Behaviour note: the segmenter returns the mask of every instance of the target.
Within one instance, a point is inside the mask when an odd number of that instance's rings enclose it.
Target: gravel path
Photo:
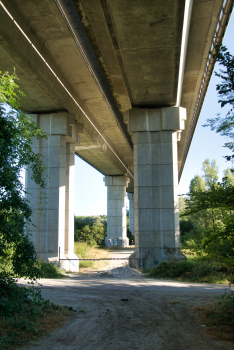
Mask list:
[[[192,306],[208,303],[224,292],[226,286],[175,282],[145,278],[144,275],[126,266],[119,266],[113,265],[108,269],[85,274],[81,274],[61,280],[41,280],[42,296],[57,304],[71,306],[77,311],[72,314],[68,322],[61,328],[55,331],[49,336],[44,337],[28,346],[24,349],[31,350],[126,350],[229,350],[234,349],[233,345],[210,338],[203,333],[204,329],[196,320],[196,316],[191,310]]]

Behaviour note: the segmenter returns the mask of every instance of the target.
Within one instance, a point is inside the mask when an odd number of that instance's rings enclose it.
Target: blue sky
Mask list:
[[[222,156],[227,155],[227,150],[223,148],[223,144],[227,141],[224,138],[212,131],[207,127],[205,128],[201,126],[205,123],[207,118],[213,118],[218,113],[223,112],[219,105],[216,90],[216,85],[219,81],[219,79],[213,75],[210,83],[196,129],[194,135],[188,155],[179,185],[179,193],[182,194],[188,192],[189,185],[190,181],[196,174],[200,174],[203,161],[207,158],[216,160],[219,167],[220,180],[223,176],[223,172],[229,165]],[[103,175],[101,174],[76,156],[75,173],[75,215],[95,215],[106,214],[106,209],[107,193],[106,188],[103,182]],[[223,44],[227,46],[230,52],[234,55],[234,42],[233,38],[234,28],[234,17],[232,16],[227,29]],[[216,66],[216,71],[218,71],[218,66]]]

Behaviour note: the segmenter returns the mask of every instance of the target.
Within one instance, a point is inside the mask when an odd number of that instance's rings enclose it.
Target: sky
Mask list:
[[[222,156],[228,154],[227,150],[222,147],[227,140],[207,127],[201,127],[205,123],[207,118],[211,118],[215,117],[217,113],[224,113],[218,103],[218,99],[215,85],[221,81],[213,73],[208,89],[198,122],[186,161],[179,185],[179,194],[184,194],[188,192],[190,180],[196,175],[201,173],[202,164],[205,159],[215,159],[219,168],[220,181],[224,170],[230,166]],[[82,160],[76,156],[75,159],[75,215],[106,215],[107,209],[107,189],[104,184],[103,179],[104,176]],[[234,56],[234,42],[233,38],[234,28],[234,16],[231,17],[223,43]],[[218,67],[216,64],[215,71],[218,71]]]

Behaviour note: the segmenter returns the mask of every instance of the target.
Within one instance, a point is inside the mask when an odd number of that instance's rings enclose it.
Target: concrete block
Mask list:
[[[162,195],[162,208],[173,209],[175,208],[175,201],[176,197],[174,191],[174,187],[172,186],[163,186],[161,187]]]
[[[151,210],[149,209],[141,209],[139,212],[139,230],[146,230],[149,225],[150,223],[151,225]]]
[[[35,138],[37,137],[32,137],[31,140],[31,147],[34,148],[39,148],[40,144],[39,146],[39,139]]]
[[[169,142],[170,143],[174,142],[174,136],[172,135],[176,135],[176,132],[172,131],[161,131],[160,133],[161,143],[165,143]]]
[[[37,124],[38,119],[38,115],[36,114],[28,114],[28,115],[33,122]]]
[[[44,115],[40,115],[40,128],[44,129],[42,130],[45,131],[49,136],[50,134],[50,114],[42,114]]]
[[[154,187],[161,186],[162,182],[162,177],[163,175],[161,173],[161,165],[153,165],[151,166],[152,178],[152,186]]]
[[[129,132],[146,131],[148,131],[148,118],[147,109],[142,109],[134,108],[130,110],[129,111],[129,125],[128,123],[129,128]]]
[[[159,209],[152,209],[152,218],[153,226],[152,224],[153,231],[161,231],[162,229],[162,211],[159,207]]]
[[[67,113],[54,113],[50,115],[50,134],[53,135],[64,135],[68,134],[69,130],[68,115]]]
[[[112,181],[112,177],[110,176],[105,176],[103,179],[103,180],[105,184],[105,186],[111,186],[113,184]]]
[[[149,190],[151,190],[151,208],[156,209],[158,209],[162,207],[162,191],[161,187],[157,186],[159,187],[153,187]]]
[[[165,246],[169,248],[176,248],[175,235],[175,230],[171,230],[173,231],[164,231],[163,234],[163,246]]]
[[[134,152],[134,164],[143,165],[152,163],[151,162],[151,145],[147,143],[141,143],[143,144],[138,144],[135,151]]]
[[[144,187],[152,186],[152,178],[151,169],[151,165],[138,165],[138,170],[137,168],[138,173],[137,174],[137,178],[134,178],[136,186],[146,186]],[[134,168],[134,175],[135,173],[135,166]]]
[[[180,126],[180,120],[179,111],[179,107],[171,107],[167,108],[163,108],[161,109],[162,121],[162,130],[174,130],[176,131],[181,129]]]
[[[161,164],[173,164],[173,146],[172,142],[169,142],[165,143],[161,143]]]
[[[161,143],[161,136],[162,132],[160,131],[156,132],[152,132],[150,133],[151,137],[151,143],[153,144],[157,143]]]
[[[161,144],[159,143],[153,143],[155,144],[151,144],[151,164],[161,164]]]
[[[179,230],[175,232],[175,246],[176,248],[180,248],[180,231]]]
[[[147,131],[143,132],[143,131],[139,132],[134,133],[133,140],[134,145],[136,145],[144,143],[151,143],[151,134],[153,134]]]
[[[61,147],[66,148],[66,138],[65,136],[57,135],[52,135],[49,137],[49,141],[50,147],[56,147],[60,148]]]
[[[161,185],[164,186],[173,186],[174,182],[174,180],[173,165],[161,165]]]
[[[151,187],[139,187],[138,190],[138,208],[141,209],[148,209],[152,208],[152,194]]]
[[[159,109],[148,109],[149,127],[149,131],[160,131],[161,129],[161,110]]]
[[[150,245],[151,249],[153,248],[157,248],[162,246],[162,231],[154,229],[151,233],[150,231]]]
[[[56,230],[50,230],[50,231],[47,238],[47,252],[51,254],[52,253],[56,254],[58,257],[58,249],[59,245],[58,236],[58,231]]]
[[[48,182],[49,188],[58,188],[66,185],[66,169],[64,166],[63,168],[57,167],[52,167],[54,168],[49,168],[49,174]]]
[[[175,232],[176,228],[176,222],[175,209],[163,209],[162,212],[162,223],[163,231],[167,231],[170,230]]]
[[[148,250],[151,246],[151,232],[146,231],[145,230],[144,235],[140,235],[139,238],[139,246],[141,247],[140,249],[148,248]],[[141,254],[141,251],[140,252]]]

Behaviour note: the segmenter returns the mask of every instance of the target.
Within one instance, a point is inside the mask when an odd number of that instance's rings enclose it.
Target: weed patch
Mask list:
[[[90,244],[79,242],[75,242],[74,252],[79,258],[94,259],[106,258],[108,257],[108,253],[106,250],[99,247],[95,247],[88,245]],[[102,260],[98,261],[81,261],[83,260],[79,261],[79,267],[82,269],[89,268],[96,269],[101,268],[101,267],[106,265],[106,262]]]
[[[62,325],[66,320],[66,314],[70,312],[68,310],[57,306],[42,298],[40,290],[32,286],[24,287],[18,286],[13,279],[9,279],[6,281],[1,280],[0,311],[0,320],[1,324],[0,337],[0,350],[10,349],[14,349],[22,346],[28,342],[28,341],[47,334],[52,330]]]
[[[59,268],[56,264],[54,264],[47,262],[38,261],[38,268],[40,269],[42,276],[42,278],[65,278],[65,277],[61,272]]]
[[[234,291],[226,293],[220,297],[215,302],[204,305],[197,306],[192,309],[192,311],[196,312],[198,318],[199,324],[203,325],[205,333],[214,338],[219,339],[225,341],[230,341],[234,342]]]
[[[219,267],[204,261],[194,260],[184,260],[180,261],[174,261],[166,262],[168,261],[163,261],[148,274],[149,277],[158,278],[164,278],[175,279],[181,281],[199,282],[206,283],[227,283],[232,282],[233,277],[232,272],[227,269],[224,271]]]

